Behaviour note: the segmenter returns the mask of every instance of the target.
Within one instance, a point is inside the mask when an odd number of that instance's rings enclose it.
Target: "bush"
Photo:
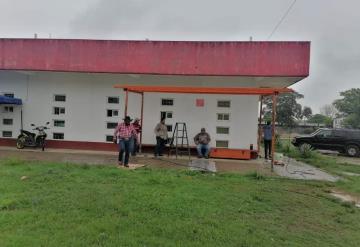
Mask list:
[[[299,152],[300,150],[300,154],[302,158],[311,158],[315,156],[315,152],[312,148],[311,145],[307,144],[302,144],[300,147]]]
[[[282,143],[280,137],[279,133],[278,135],[277,133],[275,136],[275,144],[277,149],[281,149],[282,147]]]
[[[291,144],[287,143],[288,144],[283,145],[281,151],[285,153],[285,154],[289,154],[292,150],[293,146],[292,148]]]

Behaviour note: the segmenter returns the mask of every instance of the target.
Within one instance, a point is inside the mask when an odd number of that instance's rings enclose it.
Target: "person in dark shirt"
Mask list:
[[[267,121],[265,126],[263,128],[263,135],[264,143],[265,159],[269,159],[269,157],[271,158],[272,135],[272,129],[271,122],[269,121]]]
[[[210,149],[210,145],[209,144],[211,140],[210,135],[206,132],[205,128],[201,128],[201,132],[199,133],[194,137],[194,141],[197,147],[198,157],[201,158],[206,157],[204,158],[209,158]],[[204,154],[203,152],[204,150]]]

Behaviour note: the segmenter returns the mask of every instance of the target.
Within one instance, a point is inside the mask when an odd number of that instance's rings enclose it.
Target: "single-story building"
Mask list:
[[[161,116],[165,116],[170,136],[176,122],[186,122],[191,145],[195,145],[192,139],[204,126],[212,137],[211,146],[218,149],[243,150],[258,149],[258,132],[259,100],[262,95],[275,93],[309,76],[310,42],[218,42],[94,40],[42,39],[0,39],[0,94],[21,99],[23,105],[0,104],[0,145],[13,145],[22,125],[25,130],[30,130],[32,123],[39,125],[50,122],[47,146],[59,148],[74,148],[104,150],[115,150],[112,137],[115,126],[123,118],[125,109],[125,93],[123,89],[113,87],[116,85],[188,88],[196,89],[205,88],[202,92],[196,90],[191,93],[172,93],[168,91],[144,91],[142,145],[155,145],[154,128]],[[141,95],[129,93],[128,98],[127,114],[134,118],[141,116]],[[235,94],[209,91],[223,88],[233,90]]]

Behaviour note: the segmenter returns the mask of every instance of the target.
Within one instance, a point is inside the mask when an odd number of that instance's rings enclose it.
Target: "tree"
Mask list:
[[[327,104],[323,106],[320,109],[320,114],[324,115],[333,119],[335,118],[338,112],[336,108],[333,104]]]
[[[296,92],[293,93],[279,94],[277,101],[277,113],[276,111],[277,116],[276,120],[280,125],[289,126],[291,127],[296,125],[296,119],[301,119],[302,113],[302,109],[301,105],[296,100],[303,98],[303,95]],[[270,95],[269,97],[265,97],[264,102],[264,109],[263,107],[264,115],[264,120],[271,120],[272,104],[272,98]]]
[[[316,114],[311,117],[310,118],[308,121],[309,123],[313,123],[318,124],[318,127],[320,124],[324,124],[327,127],[331,127],[332,125],[332,120],[331,118],[321,114]]]
[[[360,88],[355,88],[342,92],[340,92],[340,96],[344,97],[342,99],[338,99],[334,101],[334,104],[336,108],[339,112],[342,117],[344,117],[344,122],[343,122],[346,127],[356,128],[360,128]]]
[[[307,119],[309,119],[312,115],[312,109],[310,107],[304,106],[303,110],[302,111],[302,116]]]

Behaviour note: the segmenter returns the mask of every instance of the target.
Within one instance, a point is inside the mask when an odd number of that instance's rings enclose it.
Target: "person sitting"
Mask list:
[[[209,144],[211,140],[210,135],[206,132],[205,128],[201,128],[201,132],[199,133],[194,137],[194,141],[197,146],[198,157],[201,158],[206,157],[204,158],[209,158],[210,149],[210,145]]]

